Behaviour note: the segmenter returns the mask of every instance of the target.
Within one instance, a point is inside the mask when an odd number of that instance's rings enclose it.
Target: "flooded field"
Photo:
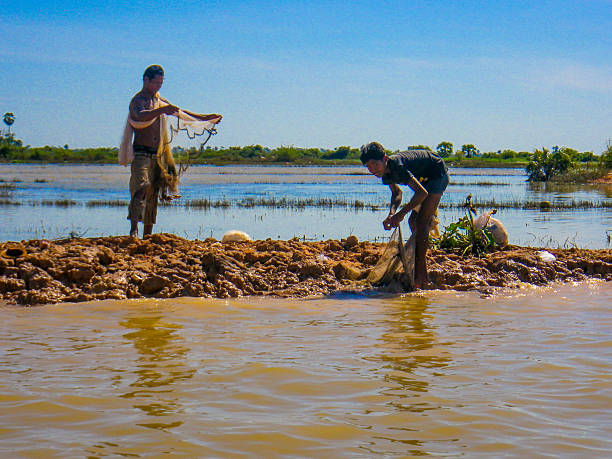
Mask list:
[[[193,298],[110,300],[31,307],[0,305],[3,320],[0,329],[0,456],[5,457],[352,457],[608,457],[612,449],[611,328],[612,287],[599,279],[582,282],[499,291],[493,295],[436,290],[404,295],[340,293],[306,299],[252,298],[225,300]],[[360,240],[381,241],[386,235],[381,225],[390,191],[361,167],[192,167],[182,182],[183,200],[160,209],[156,230],[191,238],[221,237],[228,229],[240,229],[258,238],[321,240],[356,235]],[[0,241],[125,234],[128,169],[117,166],[4,165],[0,174]],[[451,182],[439,216],[443,226],[463,215],[459,205],[470,192],[476,202],[496,202],[513,244],[556,247],[610,247],[612,189],[601,186],[562,187],[530,186],[521,170],[451,169]],[[547,200],[559,207],[548,211],[518,208],[515,203]],[[267,201],[284,199],[292,205],[239,205],[249,199]],[[184,204],[199,198],[228,205],[195,208]],[[119,205],[90,205],[94,201],[119,201]],[[593,204],[572,210],[579,201]]]
[[[387,235],[380,222],[386,215],[390,191],[362,167],[194,166],[184,175],[181,190],[184,198],[160,209],[155,231],[172,233],[189,238],[221,237],[228,229],[241,229],[256,239],[298,237],[310,240],[338,239],[353,234],[361,240],[383,240]],[[2,220],[0,240],[12,240],[67,237],[71,233],[87,237],[126,234],[128,227],[125,204],[129,199],[128,186],[129,168],[111,165],[12,165],[4,165],[0,173],[0,216]],[[441,225],[446,225],[464,215],[458,207],[471,192],[476,202],[487,202],[492,207],[499,207],[498,217],[508,229],[511,243],[531,246],[608,248],[612,234],[612,187],[603,185],[563,186],[529,185],[522,169],[451,169],[451,183],[443,198],[440,214]],[[536,203],[546,201],[561,208],[547,210],[520,208],[525,202]],[[222,205],[208,207],[186,206],[199,199]],[[247,202],[277,202],[285,199],[285,205],[240,205]]]
[[[432,291],[422,295],[392,296],[339,295],[309,300],[264,299],[222,300],[189,299],[108,301],[27,308],[0,306],[0,369],[1,373],[0,450],[1,457],[302,457],[576,457],[605,458],[612,449],[612,390],[611,313],[612,289],[608,283],[599,281],[532,289],[484,298],[472,293]]]

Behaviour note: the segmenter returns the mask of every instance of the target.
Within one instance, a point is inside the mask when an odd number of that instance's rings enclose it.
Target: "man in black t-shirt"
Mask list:
[[[411,210],[409,221],[410,228],[415,235],[415,286],[422,289],[428,281],[426,262],[426,257],[429,233],[433,219],[442,196],[449,182],[446,166],[441,158],[428,150],[409,150],[388,156],[380,143],[372,142],[361,148],[361,154],[360,159],[372,174],[382,179],[382,183],[388,185],[391,191],[391,198],[389,215],[383,220],[383,227],[388,230],[397,226]],[[415,193],[407,204],[398,209],[402,201],[402,191],[398,184],[408,185]]]

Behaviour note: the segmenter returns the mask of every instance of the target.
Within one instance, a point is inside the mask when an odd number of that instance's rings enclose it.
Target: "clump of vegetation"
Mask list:
[[[493,237],[492,233],[487,228],[477,229],[474,225],[474,217],[477,213],[472,203],[472,194],[467,196],[464,206],[465,210],[465,216],[445,227],[439,239],[434,238],[430,238],[430,242],[433,247],[460,254],[462,256],[471,255],[479,257],[485,254],[496,250],[498,246]]]
[[[573,163],[571,156],[565,150],[554,146],[552,153],[544,147],[542,150],[536,150],[526,168],[528,176],[528,181],[537,181],[544,182],[548,181],[554,176],[566,172]]]
[[[603,152],[600,158],[600,166],[607,171],[608,171],[612,170],[612,141],[608,141],[607,149]]]
[[[482,152],[473,144],[465,144],[456,150],[450,141],[442,141],[436,146],[435,151],[449,165],[457,167],[528,167],[529,181],[547,181],[554,177],[563,177],[557,180],[580,182],[604,176],[612,167],[612,146],[608,144],[608,149],[599,157],[590,152],[582,152],[566,147],[554,147],[552,153],[545,149],[537,150],[533,154],[525,151],[517,152],[509,149],[499,150],[495,152]],[[322,165],[360,165],[360,150],[349,146],[340,146],[333,149],[319,148],[302,148],[291,145],[272,148],[256,145],[222,147],[218,146],[202,145],[198,148],[192,147],[187,149],[176,145],[172,150],[177,163],[226,165],[227,164],[263,164]],[[118,147],[107,147],[78,149],[70,148],[69,145],[34,147],[22,143],[10,129],[16,118],[12,113],[7,112],[2,119],[9,129],[0,133],[0,161],[12,163],[91,163],[108,164],[117,162]],[[426,145],[409,145],[406,149],[434,150]],[[566,173],[574,173],[574,176],[565,176]],[[388,150],[388,154],[396,153]]]
[[[551,154],[547,149],[536,150],[531,157],[526,169],[528,176],[528,181],[535,182],[549,182],[582,183],[600,178],[606,175],[612,167],[612,145],[609,144],[607,150],[603,152],[599,158],[591,152],[579,152],[573,149],[565,147],[553,147]]]
[[[443,141],[437,145],[436,150],[437,154],[442,158],[446,158],[450,157],[453,153],[453,144],[447,141]]]

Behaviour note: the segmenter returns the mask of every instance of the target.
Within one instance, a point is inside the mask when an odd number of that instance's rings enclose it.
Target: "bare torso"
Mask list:
[[[134,129],[134,145],[143,145],[157,150],[160,140],[160,120],[158,116],[149,127],[141,129]],[[151,110],[157,108],[157,100],[155,97],[141,91],[134,96],[130,103],[130,115],[132,119],[139,121],[139,113],[144,110]]]

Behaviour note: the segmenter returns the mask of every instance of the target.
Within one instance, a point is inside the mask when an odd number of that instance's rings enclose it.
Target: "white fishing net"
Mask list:
[[[220,121],[220,117],[210,120],[202,120],[179,109],[177,113],[172,115],[176,119],[169,123],[166,115],[160,115],[160,137],[162,140],[158,149],[158,154],[163,152],[164,148],[170,149],[170,145],[174,137],[178,132],[184,131],[190,139],[206,134],[214,132],[216,124]],[[133,141],[134,129],[143,129],[152,125],[155,121],[155,119],[148,121],[135,121],[128,115],[126,121],[118,155],[119,164],[126,166],[132,162],[134,157],[133,146]],[[158,98],[153,108],[163,107],[169,104],[167,102]],[[171,137],[168,139],[168,124],[170,124]],[[206,115],[197,115],[202,117]]]
[[[167,116],[163,114],[159,116],[160,122],[160,141],[157,152],[156,159],[161,171],[162,181],[161,187],[162,199],[169,200],[180,197],[178,193],[179,175],[176,168],[170,145],[176,133],[183,131],[192,139],[207,133],[211,136],[215,131],[215,125],[220,121],[221,117],[208,120],[198,119],[207,115],[191,114],[179,109],[173,116],[177,122],[169,123]],[[119,164],[126,166],[134,160],[133,141],[134,129],[143,129],[152,125],[156,119],[148,121],[135,121],[128,114],[118,154]],[[168,102],[158,97],[154,104],[154,108],[166,106]],[[168,133],[168,123],[170,127],[171,137]]]
[[[216,118],[212,120],[201,120],[179,109],[179,110],[175,116],[176,120],[174,120],[170,123],[170,129],[173,136],[181,131],[185,132],[190,139],[193,139],[215,130],[215,126],[219,122],[220,118]],[[203,114],[198,116],[204,116]]]

